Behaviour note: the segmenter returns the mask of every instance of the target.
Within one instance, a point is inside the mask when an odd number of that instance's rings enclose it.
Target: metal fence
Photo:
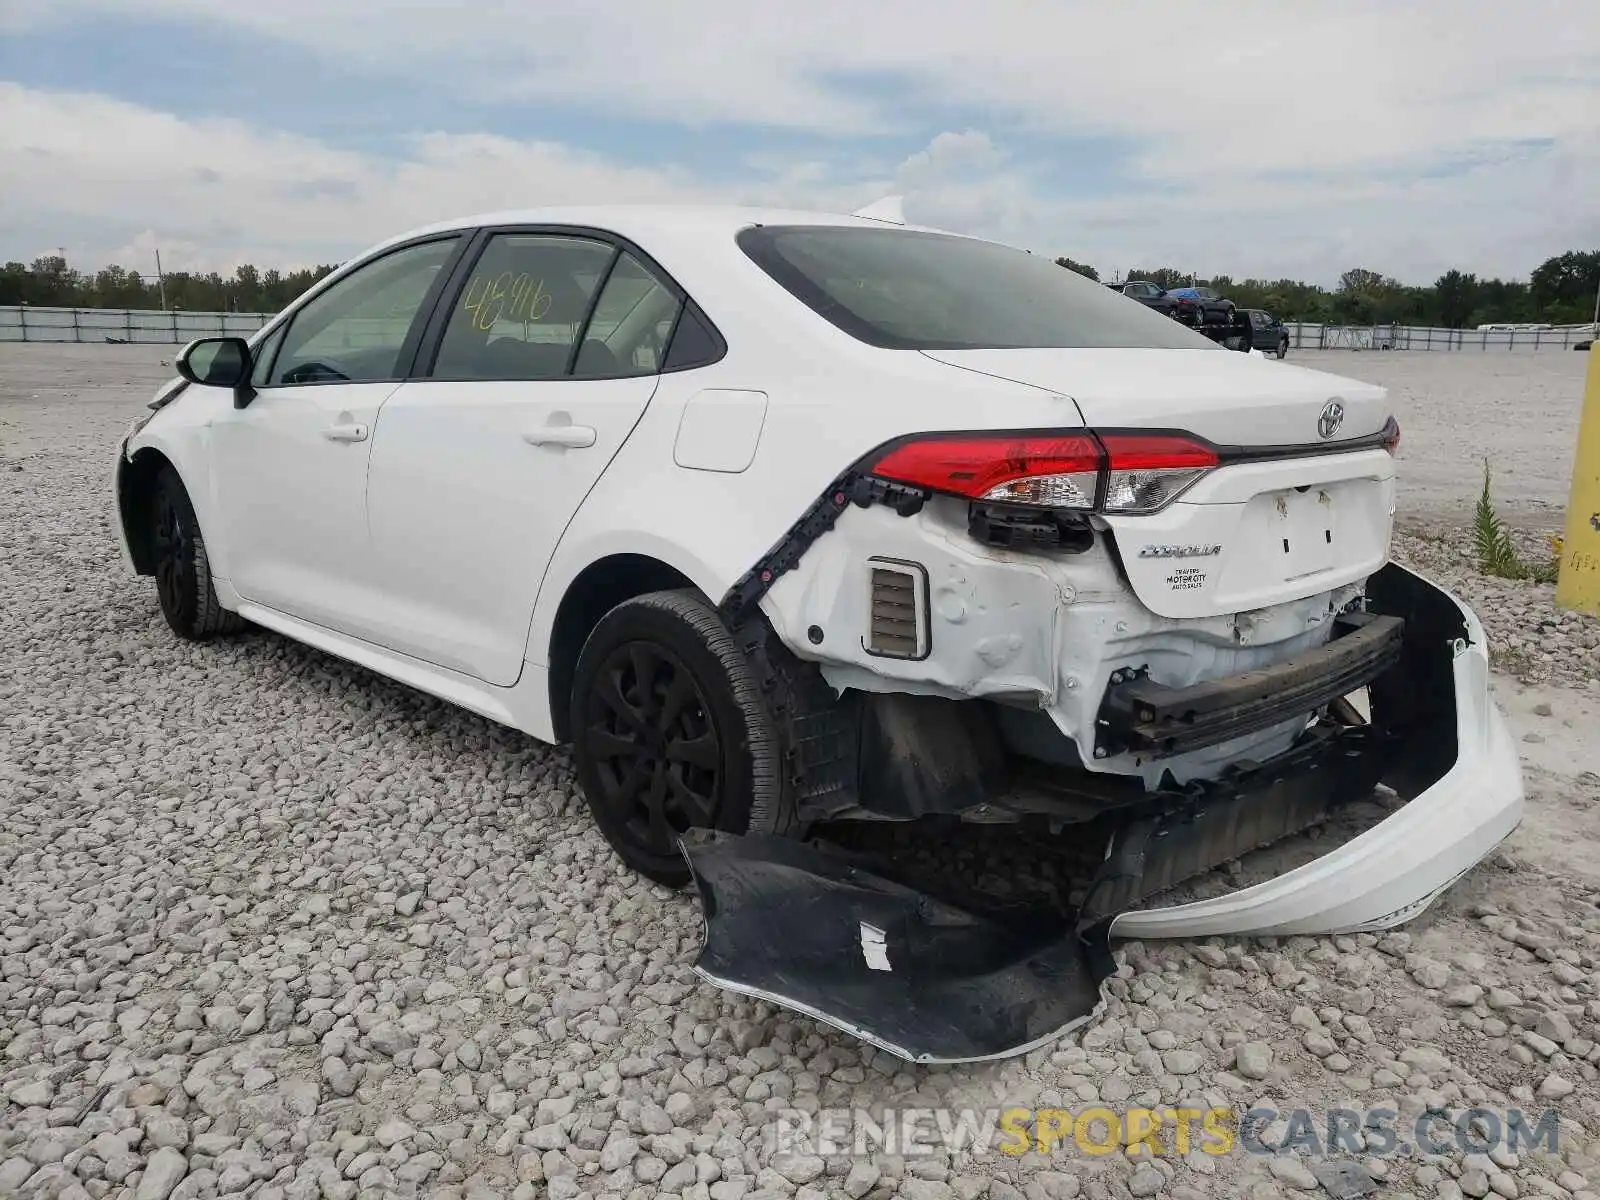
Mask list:
[[[1537,330],[1487,330],[1391,325],[1365,326],[1341,326],[1285,321],[1284,325],[1292,348],[1340,350],[1471,351],[1565,349],[1594,338],[1596,327],[1589,325]]]
[[[58,308],[25,306],[0,306],[0,342],[184,344],[198,337],[226,335],[249,336],[276,314],[260,313]]]
[[[250,336],[276,314],[270,313],[210,312],[0,306],[0,342],[184,344],[197,337],[225,335]],[[1464,351],[1565,349],[1595,337],[1595,326],[1580,326],[1543,330],[1473,330],[1393,325],[1343,326],[1285,321],[1284,326],[1293,349],[1361,350]]]

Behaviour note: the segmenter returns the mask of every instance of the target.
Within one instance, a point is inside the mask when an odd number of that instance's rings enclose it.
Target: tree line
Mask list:
[[[1373,270],[1357,267],[1343,273],[1335,289],[1293,280],[1234,279],[1225,275],[1200,280],[1243,307],[1265,309],[1282,319],[1352,325],[1397,324],[1466,328],[1489,322],[1585,323],[1591,319],[1600,277],[1600,252],[1569,251],[1541,262],[1526,281],[1486,278],[1452,269],[1427,286],[1407,285]],[[28,264],[12,261],[0,268],[0,304],[90,308],[177,309],[187,311],[277,312],[335,268],[330,264],[284,272],[242,264],[228,277],[217,273],[171,272],[159,280],[113,264],[91,274],[77,270],[59,256],[43,256]],[[1148,279],[1164,287],[1183,286],[1195,278],[1189,271],[1171,267],[1127,270],[1123,279]],[[1056,263],[1099,281],[1094,267],[1060,256]]]
[[[253,265],[241,265],[227,278],[219,273],[170,272],[158,279],[113,264],[91,274],[74,269],[61,256],[42,256],[29,264],[13,261],[0,266],[0,305],[26,304],[40,307],[156,309],[163,308],[191,311],[277,312],[336,267],[332,264],[281,272],[273,268],[263,272]]]
[[[1335,289],[1293,280],[1234,279],[1225,275],[1205,278],[1177,268],[1129,269],[1118,282],[1143,278],[1166,288],[1185,286],[1193,280],[1211,287],[1242,308],[1265,309],[1281,319],[1344,325],[1404,325],[1467,328],[1490,322],[1576,324],[1592,321],[1600,275],[1600,251],[1569,251],[1543,261],[1526,281],[1484,278],[1452,268],[1428,286],[1407,285],[1373,270],[1357,267],[1343,273]],[[1056,263],[1098,281],[1100,277],[1094,267],[1061,256]]]

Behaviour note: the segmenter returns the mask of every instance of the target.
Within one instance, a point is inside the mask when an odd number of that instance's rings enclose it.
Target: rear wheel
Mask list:
[[[571,699],[571,726],[578,774],[597,827],[627,865],[651,879],[674,887],[688,883],[690,872],[678,846],[678,837],[691,827],[713,828],[733,833],[787,831],[788,824],[779,736],[749,663],[708,601],[692,591],[655,592],[624,602],[602,618],[586,642],[578,660]]]
[[[220,634],[236,632],[245,625],[241,617],[223,608],[214,589],[206,543],[187,492],[175,470],[168,464],[157,472],[150,511],[155,576],[159,601],[165,619],[176,634],[188,640],[204,640]]]

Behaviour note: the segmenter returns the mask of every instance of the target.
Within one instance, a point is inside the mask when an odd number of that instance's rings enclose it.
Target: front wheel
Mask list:
[[[678,887],[691,876],[677,841],[689,828],[713,828],[733,833],[788,831],[779,734],[750,666],[712,606],[692,591],[662,591],[638,597],[613,608],[591,632],[578,659],[571,699],[571,726],[578,775],[593,817],[602,835],[629,867],[660,883]]]
[[[244,624],[242,617],[223,608],[215,592],[207,547],[191,502],[177,472],[168,464],[157,472],[150,513],[156,585],[162,613],[173,632],[188,640],[205,640],[215,636],[238,631]]]
[[[1276,351],[1276,357],[1281,360],[1285,358],[1289,347],[1288,339],[1285,337],[1280,339]]]

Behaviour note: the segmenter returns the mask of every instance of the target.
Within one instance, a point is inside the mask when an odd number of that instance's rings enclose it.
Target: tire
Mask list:
[[[676,840],[689,827],[709,827],[732,833],[792,831],[792,805],[787,795],[780,735],[751,665],[710,603],[693,591],[661,591],[618,604],[597,624],[579,655],[571,697],[570,725],[578,774],[590,811],[602,835],[628,867],[657,882],[681,888],[691,877]]]
[[[174,469],[163,465],[156,476],[149,517],[155,557],[155,575],[159,602],[165,619],[173,632],[184,639],[199,641],[239,631],[245,625],[243,619],[222,607],[214,588],[205,540],[184,485]]]
[[[1281,338],[1276,349],[1276,357],[1280,360],[1285,359],[1289,346],[1289,340],[1285,337]]]

